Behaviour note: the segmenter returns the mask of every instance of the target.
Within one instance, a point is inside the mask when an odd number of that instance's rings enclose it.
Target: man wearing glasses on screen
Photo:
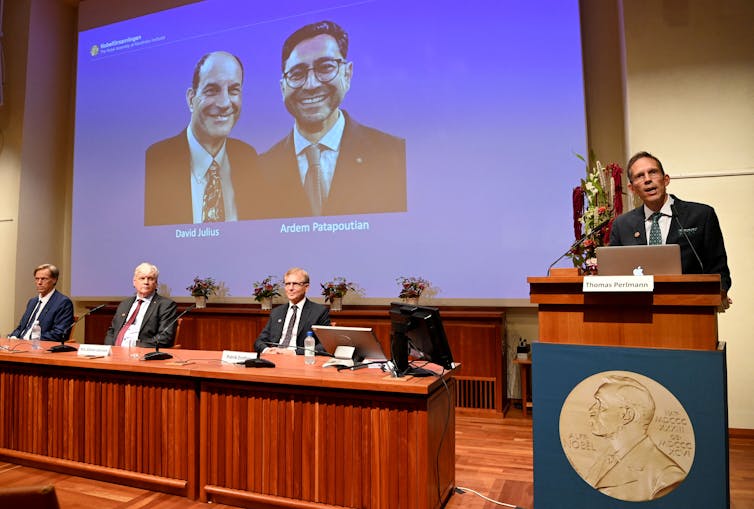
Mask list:
[[[270,313],[270,318],[255,342],[255,350],[259,353],[292,354],[304,355],[304,340],[313,325],[330,325],[329,307],[324,305],[313,302],[306,298],[306,293],[309,287],[309,276],[306,270],[296,267],[288,270],[284,276],[285,293],[290,303],[275,307]],[[315,351],[324,352],[324,348],[316,338]]]
[[[405,140],[358,123],[340,106],[351,85],[355,64],[347,59],[349,35],[333,21],[322,21],[304,26],[290,35],[283,45],[281,90],[285,106],[295,121],[292,131],[262,156],[262,166],[281,197],[275,216],[280,217],[294,217],[406,211]]]

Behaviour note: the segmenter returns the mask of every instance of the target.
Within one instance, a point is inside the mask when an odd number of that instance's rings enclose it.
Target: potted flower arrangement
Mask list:
[[[214,279],[210,277],[204,278],[199,278],[198,276],[194,278],[193,283],[186,288],[195,298],[197,308],[202,308],[206,307],[207,298],[218,290],[219,286]]]
[[[253,285],[253,294],[254,300],[261,303],[261,309],[266,310],[270,310],[272,307],[273,298],[280,295],[281,286],[281,282],[276,276],[269,275],[260,281],[254,282]]]
[[[608,244],[613,221],[623,210],[621,177],[624,170],[615,162],[604,166],[590,154],[590,159],[586,167],[586,178],[581,180],[581,184],[573,189],[573,219],[574,233],[577,243],[568,254],[572,261],[574,266],[578,268],[585,274],[597,274],[596,248]],[[582,161],[586,162],[582,156],[577,155]]]
[[[321,283],[322,290],[322,294],[325,298],[325,302],[330,302],[331,311],[338,311],[342,310],[342,300],[349,290],[355,290],[354,284],[346,280],[346,278],[338,276],[340,277],[334,277],[333,280]]]
[[[412,304],[417,304],[419,299],[424,291],[431,286],[431,282],[421,277],[410,276],[412,277],[401,276],[395,279],[400,289],[399,298],[403,299]]]

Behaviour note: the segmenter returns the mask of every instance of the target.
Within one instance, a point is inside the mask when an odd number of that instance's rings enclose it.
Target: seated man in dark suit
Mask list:
[[[41,340],[64,341],[68,339],[68,335],[74,320],[72,302],[68,297],[55,290],[59,275],[59,271],[56,266],[49,264],[44,264],[37,267],[34,272],[35,283],[38,296],[29,300],[25,312],[22,317],[17,328],[11,333],[9,337],[24,339],[30,339],[31,331],[35,321],[39,323],[41,330]]]
[[[309,286],[309,274],[302,268],[291,268],[285,273],[284,280],[286,296],[289,300],[289,304],[277,306],[271,311],[269,320],[257,339],[255,343],[255,350],[259,353],[294,354],[303,355],[304,340],[312,325],[330,325],[329,310],[327,306],[313,302],[305,297]],[[324,352],[324,348],[315,335],[315,351]]]
[[[266,206],[257,205],[271,217],[290,217],[356,214],[406,211],[406,165],[405,140],[361,124],[339,107],[350,87],[354,62],[347,61],[348,35],[341,27],[331,21],[321,21],[301,28],[288,37],[283,46],[281,88],[285,105],[295,121],[293,131],[260,157],[262,167],[274,190],[265,196],[257,196],[258,200],[269,198]]]
[[[722,233],[714,208],[704,204],[684,201],[667,193],[666,189],[670,182],[670,176],[666,174],[660,161],[648,152],[638,152],[629,161],[627,167],[628,187],[643,201],[643,205],[618,217],[613,224],[610,236],[610,246],[646,244],[679,244],[681,249],[682,273],[687,274],[717,274],[721,275],[722,308],[726,309],[733,301],[726,295],[732,284]]]
[[[160,296],[156,291],[158,280],[159,272],[156,266],[145,262],[136,267],[134,274],[133,283],[136,290],[136,295],[121,302],[107,331],[104,343],[108,345],[155,347],[159,341],[159,347],[168,347],[173,346],[176,326],[176,303],[169,298]]]
[[[233,221],[255,215],[245,208],[253,205],[252,193],[258,193],[257,154],[253,147],[229,136],[241,113],[244,71],[240,60],[230,53],[219,51],[204,55],[196,65],[191,86],[185,95],[191,115],[190,125],[175,136],[156,143],[149,147],[146,154],[145,185],[145,225],[180,224]]]

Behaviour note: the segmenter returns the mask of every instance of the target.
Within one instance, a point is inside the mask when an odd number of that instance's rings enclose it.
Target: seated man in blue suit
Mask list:
[[[277,306],[271,311],[269,320],[257,339],[255,343],[255,350],[259,353],[293,354],[304,355],[304,340],[312,325],[330,325],[329,310],[327,306],[313,302],[305,297],[309,286],[309,274],[302,268],[291,268],[286,273],[284,277],[285,292],[290,304]],[[315,351],[324,352],[324,348],[315,336]]]
[[[290,217],[358,214],[406,211],[406,155],[405,140],[359,123],[340,106],[350,88],[354,63],[347,60],[349,40],[347,32],[331,21],[321,21],[300,28],[287,38],[282,49],[282,75],[280,85],[285,107],[294,119],[294,127],[286,136],[261,156],[261,164],[272,190],[266,195],[256,194],[255,200],[270,202],[263,206],[257,202],[258,209],[266,211],[268,217]]]
[[[160,347],[169,347],[173,345],[176,327],[176,303],[172,300],[157,293],[159,271],[156,266],[145,262],[136,267],[134,273],[133,284],[136,290],[136,295],[128,298],[120,303],[113,318],[111,325],[107,331],[104,343],[108,345],[155,347],[158,342]]]
[[[59,275],[59,271],[56,266],[49,264],[44,264],[37,267],[34,272],[35,283],[38,296],[29,300],[25,312],[22,317],[17,328],[9,335],[14,338],[29,339],[34,322],[38,321],[41,328],[41,340],[64,341],[68,339],[68,335],[74,320],[72,302],[68,297],[55,290]]]
[[[666,174],[661,162],[648,152],[639,152],[630,159],[627,165],[628,188],[643,201],[643,205],[618,217],[613,224],[610,236],[610,246],[651,244],[653,219],[657,213],[658,238],[656,242],[660,244],[679,244],[681,250],[682,272],[686,274],[719,274],[721,278],[722,308],[726,310],[733,301],[726,295],[731,285],[731,278],[722,234],[717,216],[713,208],[704,204],[684,201],[673,195],[668,194],[666,189],[670,182],[670,176]]]

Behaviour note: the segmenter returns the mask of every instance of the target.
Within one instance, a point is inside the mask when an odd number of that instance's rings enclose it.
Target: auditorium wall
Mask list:
[[[720,336],[728,345],[730,427],[754,429],[754,407],[748,390],[754,383],[750,359],[754,357],[754,343],[749,339],[754,326],[751,313],[753,272],[745,258],[753,250],[752,211],[754,148],[750,142],[754,126],[754,40],[749,27],[754,23],[754,5],[748,0],[642,0],[622,1],[581,0],[584,44],[586,107],[590,145],[603,161],[624,161],[633,151],[648,150],[660,157],[673,179],[670,190],[684,199],[707,202],[716,208],[724,230],[734,283],[731,295],[735,302],[731,310],[720,316]],[[64,293],[69,289],[70,217],[75,32],[77,28],[78,4],[75,0],[20,0],[5,3],[3,22],[5,62],[4,104],[0,108],[0,185],[5,199],[0,200],[0,219],[13,219],[0,225],[0,330],[11,331],[32,291],[32,268],[43,261],[58,262],[63,272],[59,287]],[[125,8],[132,16],[187,2],[178,0],[121,2],[113,0],[86,0],[88,11],[108,16]],[[519,337],[536,338],[536,310],[521,303],[510,308],[507,326],[509,343]],[[113,273],[113,277],[130,278],[130,267]],[[515,378],[508,381],[517,393]]]

